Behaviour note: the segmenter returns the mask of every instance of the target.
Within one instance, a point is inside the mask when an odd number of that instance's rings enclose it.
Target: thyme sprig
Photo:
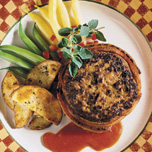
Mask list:
[[[61,28],[58,32],[60,36],[64,36],[60,42],[58,43],[58,47],[62,49],[61,50],[63,53],[63,55],[66,60],[70,60],[69,71],[71,76],[74,77],[77,73],[79,68],[81,68],[83,64],[83,60],[92,58],[93,54],[90,50],[79,45],[82,41],[83,38],[81,37],[85,37],[87,38],[92,37],[93,34],[95,34],[97,39],[101,41],[106,41],[106,40],[103,34],[100,30],[105,27],[103,27],[97,28],[98,24],[98,20],[94,19],[90,21],[89,20],[88,24],[79,25],[79,26],[72,28],[64,27],[66,28]]]

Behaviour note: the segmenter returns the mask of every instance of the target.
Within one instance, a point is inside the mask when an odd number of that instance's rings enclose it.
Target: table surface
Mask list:
[[[152,0],[97,0],[95,1],[101,2],[105,4],[115,8],[126,15],[127,16],[141,29],[146,36],[152,47]],[[0,42],[2,41],[6,33],[7,33],[11,26],[13,26],[16,21],[27,12],[34,8],[34,4],[40,5],[48,2],[48,0],[0,0]],[[135,141],[131,146],[124,151],[126,152],[152,152],[152,116],[144,131],[143,132]],[[0,152],[23,152],[27,151],[23,149],[19,144],[15,142],[4,127],[0,122]]]

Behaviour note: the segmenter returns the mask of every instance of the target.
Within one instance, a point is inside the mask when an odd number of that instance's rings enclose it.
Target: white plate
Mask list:
[[[142,73],[141,72],[142,91],[142,95],[141,99],[139,103],[133,111],[127,117],[122,120],[123,128],[123,132],[118,142],[113,146],[102,151],[107,152],[117,152],[122,150],[130,144],[140,135],[149,119],[152,111],[152,53],[150,45],[145,37],[142,33],[129,19],[119,12],[108,6],[101,4],[93,2],[81,1],[80,4],[80,8],[82,16],[82,23],[86,23],[92,19],[99,19],[99,27],[106,26],[102,31],[107,39],[107,43],[110,43],[120,47],[129,53],[135,60]],[[26,128],[18,129],[14,129],[11,127],[13,123],[12,117],[13,113],[8,109],[3,100],[0,96],[0,105],[1,109],[0,114],[0,118],[5,127],[12,137],[25,149],[30,152],[49,152],[49,150],[45,148],[42,144],[41,138],[44,133],[49,131],[50,132],[56,132],[62,128],[66,124],[70,121],[66,118],[64,118],[59,126],[57,127],[53,125],[47,129],[40,131],[33,131]],[[4,39],[1,45],[8,44],[13,44],[19,46],[26,47],[21,41],[18,35],[18,22],[8,33]],[[28,33],[32,33],[33,22],[27,14],[22,20],[22,22]],[[0,59],[0,68],[5,67],[9,65],[9,63]],[[0,71],[0,84],[5,76],[6,71]],[[84,152],[89,152],[94,151],[88,147],[82,150]],[[65,3],[70,4],[70,1]]]

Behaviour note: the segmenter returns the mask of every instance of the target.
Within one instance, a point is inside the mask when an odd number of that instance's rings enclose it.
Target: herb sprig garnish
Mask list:
[[[58,43],[58,47],[62,49],[61,50],[63,53],[63,55],[66,60],[70,60],[69,71],[71,76],[74,77],[77,73],[79,67],[80,69],[83,64],[83,61],[81,60],[92,58],[93,54],[91,51],[79,45],[82,41],[83,38],[81,37],[85,37],[87,38],[92,37],[92,34],[95,34],[97,39],[101,41],[106,41],[106,40],[102,32],[100,31],[99,30],[105,27],[97,28],[98,24],[98,20],[94,19],[90,21],[89,20],[88,24],[78,25],[80,26],[72,28],[64,27],[66,28],[61,28],[58,32],[60,36],[64,36],[60,42]]]

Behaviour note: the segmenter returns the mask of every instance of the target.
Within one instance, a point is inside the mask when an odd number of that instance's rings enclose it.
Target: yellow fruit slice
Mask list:
[[[47,40],[50,44],[56,44],[58,43],[54,40],[53,42],[51,39],[51,38],[54,34],[51,27],[43,18],[38,15],[34,13],[29,13],[29,15],[36,23],[39,29],[43,35]]]
[[[48,24],[50,24],[51,27],[51,24],[49,18],[49,14],[48,5],[45,6],[41,7],[40,7],[37,6],[38,10],[39,8],[39,11],[44,19],[47,20]],[[57,11],[57,19],[61,27],[63,27],[63,26],[60,15],[58,8]]]
[[[57,3],[57,8],[59,11],[61,19],[63,26],[64,27],[71,27],[69,15],[65,6],[62,0],[58,0]]]
[[[70,18],[71,27],[76,26],[76,24],[74,16],[72,10],[72,3],[70,3],[64,2],[64,4],[66,8]]]
[[[58,41],[61,41],[61,37],[58,33],[59,29],[61,28],[58,22],[57,17],[57,13],[56,15],[57,9],[57,0],[49,0],[49,20],[54,33]]]
[[[81,17],[80,13],[79,4],[78,0],[72,0],[72,9],[75,20],[77,26],[81,24],[81,20],[80,17]]]
[[[47,20],[49,23],[49,18],[48,5],[45,6],[41,7],[38,7],[37,5],[37,7],[43,18]]]
[[[60,27],[64,27],[62,22],[60,14],[59,9],[57,9],[57,19],[60,26]]]

